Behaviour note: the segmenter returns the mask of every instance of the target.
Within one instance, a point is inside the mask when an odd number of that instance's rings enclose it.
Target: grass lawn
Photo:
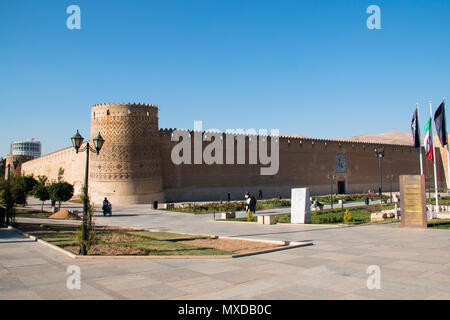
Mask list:
[[[430,221],[428,221],[428,228],[441,229],[450,229],[450,219],[433,219]]]
[[[137,255],[172,256],[189,255],[193,256],[212,255],[230,255],[267,249],[275,246],[267,243],[230,239],[218,239],[207,236],[182,234],[167,232],[155,232],[113,227],[105,227],[95,226],[95,242],[88,250],[88,255]],[[80,226],[64,225],[17,224],[17,227],[27,233],[35,236],[50,243],[61,247],[78,255],[80,246],[76,238],[80,236]]]
[[[41,213],[41,211],[39,210],[32,210],[20,208],[15,208],[15,213],[16,217],[20,217],[39,218],[47,218],[53,214],[45,211]]]
[[[212,213],[227,212],[234,211],[245,211],[246,203],[245,201],[240,201],[236,202],[215,202],[203,204],[197,204],[187,205],[183,207],[171,208],[166,210],[172,211],[197,214]],[[289,199],[270,199],[266,200],[257,200],[257,210],[273,209],[276,208],[290,207],[291,203]]]
[[[370,223],[370,217],[371,213],[395,208],[393,204],[377,204],[379,205],[363,206],[353,207],[347,208],[351,214],[353,218],[352,224]],[[343,214],[342,209],[328,209],[320,211],[311,211],[311,224],[334,224],[343,223]],[[275,216],[275,223],[290,223],[290,214],[280,214]],[[247,221],[246,217],[242,218],[228,219],[228,221]],[[256,222],[258,217],[254,216],[252,221]]]
[[[439,197],[439,205],[443,205],[447,206],[450,205],[450,196],[441,196],[443,197]],[[429,204],[433,204],[433,206],[436,202],[434,197],[432,198],[427,198],[426,203]]]
[[[186,204],[184,207],[180,207],[165,209],[170,211],[190,213],[196,214],[213,213],[229,212],[244,211],[246,206],[246,201],[225,202],[219,201],[221,202],[214,202],[202,204]],[[257,200],[257,210],[262,210],[269,209],[291,207],[291,199],[279,199],[275,198],[273,199]],[[339,200],[343,200],[346,202],[356,202],[358,201],[363,202],[367,195],[372,200],[379,200],[378,196],[370,196],[366,194],[347,194],[345,195],[337,195],[333,196],[333,203],[337,204]],[[329,195],[325,195],[321,196],[313,197],[323,204],[330,204],[331,200]],[[389,197],[383,194],[383,199],[389,199]]]

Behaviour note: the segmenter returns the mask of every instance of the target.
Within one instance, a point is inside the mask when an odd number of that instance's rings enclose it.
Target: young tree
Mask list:
[[[5,176],[6,164],[6,159],[2,157],[0,157],[0,180],[3,180]]]
[[[5,180],[1,180],[0,183],[0,200],[1,204],[5,207],[6,214],[4,218],[6,218],[6,223],[10,223],[12,219],[12,215],[14,204],[14,200],[13,195],[11,189],[11,184],[9,181]]]
[[[26,176],[22,176],[21,179],[21,183],[23,184],[23,188],[25,193],[27,196],[32,194],[32,191],[34,187],[38,184],[38,182],[34,177],[33,175],[28,175]]]
[[[64,182],[56,182],[48,186],[48,190],[50,197],[50,199],[58,202],[58,210],[60,210],[61,201],[62,202],[64,202],[70,200],[73,196],[74,191],[74,187],[70,183]]]
[[[33,189],[33,195],[42,202],[41,207],[41,212],[43,212],[43,210],[44,202],[50,199],[50,197],[47,186],[46,187],[45,183],[39,182]]]

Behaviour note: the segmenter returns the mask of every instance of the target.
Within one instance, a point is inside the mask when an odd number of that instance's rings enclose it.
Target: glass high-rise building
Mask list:
[[[38,141],[19,141],[11,143],[11,150],[10,154],[15,155],[21,155],[32,156],[35,158],[37,158],[41,156],[41,143]]]

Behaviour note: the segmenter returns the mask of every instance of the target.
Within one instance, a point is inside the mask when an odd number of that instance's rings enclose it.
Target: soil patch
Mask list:
[[[211,248],[227,251],[233,252],[233,254],[237,254],[246,253],[282,247],[282,245],[263,242],[250,241],[233,239],[200,239],[185,241],[180,242],[184,244],[202,247]]]
[[[51,219],[57,219],[74,220],[81,220],[81,218],[75,213],[66,209],[62,209],[49,217]]]

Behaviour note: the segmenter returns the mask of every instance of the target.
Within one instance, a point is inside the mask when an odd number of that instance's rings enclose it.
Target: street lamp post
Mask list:
[[[11,211],[12,209],[11,204],[7,204],[5,207],[5,211],[6,221],[7,224],[10,224],[12,219],[11,218]],[[10,173],[11,165],[12,164],[8,163],[7,168],[7,178],[8,188],[10,188]],[[14,166],[14,170],[16,170],[19,163],[20,162],[16,159],[15,158],[12,162],[13,166]],[[5,222],[1,221],[0,223],[2,224]]]
[[[394,177],[394,175],[388,175],[387,178],[390,182],[390,203],[392,203],[392,189],[394,188],[392,188]]]
[[[380,198],[380,204],[382,201],[382,167],[381,160],[384,156],[384,149],[382,148],[374,148],[375,155],[378,159],[379,168],[380,180],[380,186],[379,190]]]
[[[12,163],[13,163],[14,169],[16,170],[19,163],[20,162],[16,159],[14,159]],[[7,167],[7,179],[9,182],[10,178],[10,164],[8,164]]]
[[[95,149],[90,146],[88,141],[85,146],[81,148],[84,138],[80,135],[78,129],[76,133],[71,139],[72,144],[75,149],[76,153],[86,151],[85,179],[84,184],[83,214],[82,227],[82,236],[81,249],[80,251],[81,255],[87,255],[85,243],[87,239],[87,227],[86,222],[88,215],[88,186],[89,164],[89,154],[91,151],[97,153],[98,155],[105,141],[99,133],[97,137],[93,139]]]
[[[330,182],[330,188],[331,204],[331,209],[333,209],[333,183],[336,178],[337,177],[333,174],[329,174],[328,173],[327,178]]]

